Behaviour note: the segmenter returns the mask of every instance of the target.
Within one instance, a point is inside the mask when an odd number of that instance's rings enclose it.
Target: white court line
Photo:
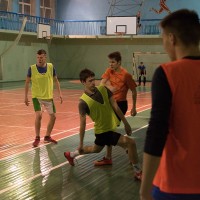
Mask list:
[[[25,146],[29,144],[32,144],[32,142],[27,142],[29,143],[20,144],[22,145],[17,145],[11,148],[5,149],[0,151],[0,153],[11,150],[12,149],[14,149]],[[28,149],[28,150],[17,153],[6,157],[0,159],[0,161],[3,160],[8,159],[6,158],[11,158],[17,155],[24,154],[22,153],[28,152],[33,150],[33,148],[32,149]],[[52,134],[53,136],[69,132],[79,128],[79,126],[71,129],[69,129],[65,130],[57,133],[56,134]],[[46,144],[38,146],[39,147],[34,148],[34,149],[38,148],[42,146],[45,146],[49,144],[50,143],[46,143]],[[64,139],[69,137],[69,136],[65,136],[67,137],[64,137],[56,141],[58,141]],[[78,134],[78,133],[78,132],[71,135],[70,136],[72,136]],[[92,123],[88,123],[87,125],[93,124],[93,121]],[[87,131],[91,129],[89,129],[85,130]],[[94,128],[90,128],[92,129]]]
[[[28,115],[32,115],[36,113],[34,112],[30,111],[32,112],[25,110],[22,111],[27,112],[27,113],[20,114],[14,113],[16,114],[0,114],[0,116],[17,116],[20,115],[18,116]],[[72,111],[68,112],[56,112],[56,114],[71,114],[71,118],[74,118],[75,115],[76,117],[77,113],[75,112],[70,112]],[[11,110],[14,111],[18,112],[20,110]],[[43,112],[47,112],[45,109]],[[8,109],[3,109],[6,110],[10,110]]]
[[[44,174],[40,173],[27,179],[20,182],[21,183],[16,183],[16,184],[6,188],[2,190],[0,190],[0,194],[1,194],[14,189],[15,188],[26,184],[41,176],[47,176],[50,172],[63,166],[68,163],[70,162],[66,161],[58,165],[53,167],[49,170],[48,169],[48,174],[42,175]],[[146,125],[142,127],[137,129],[131,133],[134,133],[142,129],[143,129],[149,125]],[[85,155],[81,155],[76,158],[77,159],[84,156]],[[71,135],[69,136],[67,137],[69,137],[73,136]]]
[[[0,153],[11,150],[12,149],[14,149],[25,146],[32,143],[33,142],[27,142],[29,143],[20,144],[22,145],[17,145],[13,147],[6,149],[0,151]],[[59,134],[67,133],[67,132],[75,130],[79,128],[79,126],[71,129],[70,129],[59,132],[55,134],[52,134],[52,136],[61,135]],[[1,160],[0,158],[0,161],[10,157],[12,157],[16,155],[20,155],[18,154],[26,152],[33,150],[32,149],[28,149],[30,150],[19,152],[21,153],[14,154],[10,156],[2,158]],[[149,105],[142,106],[138,108],[137,109],[149,106],[151,104],[147,104]],[[148,110],[151,108],[146,108],[148,109],[145,109],[137,113],[140,113],[144,111]],[[94,124],[94,122],[89,123],[85,124],[88,126],[89,125]],[[132,115],[128,114],[130,115],[126,115],[126,117],[130,117]],[[74,135],[79,133],[74,133],[76,134],[71,134]],[[127,112],[131,112],[129,111],[131,110],[127,111]],[[67,138],[65,137],[61,139]],[[60,138],[58,141],[61,140]],[[134,116],[135,117],[138,115]],[[91,129],[86,129],[89,130]]]
[[[148,125],[149,124],[145,125],[131,132],[134,133],[147,127]]]
[[[39,174],[38,174],[27,179],[22,181],[21,182],[6,188],[2,190],[0,190],[0,194],[1,194],[14,189],[15,188],[19,186],[21,186],[32,181],[37,178],[41,176],[43,176],[43,174],[41,173]],[[53,167],[49,170],[48,171],[49,174],[50,172],[63,166],[69,162],[67,161],[65,162],[64,162],[58,165]],[[12,155],[4,158],[0,159],[0,161],[7,159],[10,159],[8,158],[13,157],[17,155],[22,154],[29,151],[31,151],[34,149],[30,149],[26,151],[25,151],[15,154]],[[146,125],[133,131],[132,133],[134,133],[148,126],[149,125]],[[79,133],[74,133],[76,134],[73,134],[69,136],[67,136],[59,140],[62,140],[66,138],[71,137],[78,134]],[[151,109],[149,108],[147,109],[146,109],[142,111],[138,112],[138,113]],[[59,132],[59,133],[53,135],[57,135],[62,133],[62,132]],[[94,128],[89,128],[91,129],[87,129],[86,131],[93,129]],[[144,106],[140,107],[142,108],[143,107],[147,107],[148,105]],[[68,132],[69,130],[65,131],[63,131],[63,134],[64,132]],[[77,128],[70,129],[72,130],[80,127],[75,127]],[[42,147],[40,146],[38,147],[36,148],[38,148]],[[131,115],[127,115],[125,116],[129,116]],[[91,124],[93,123],[88,123]],[[25,143],[28,144],[30,143]],[[48,145],[50,144],[45,144]],[[41,145],[44,146],[46,145]],[[47,175],[46,173],[45,176]],[[138,107],[137,109],[139,109]],[[79,157],[81,157],[80,155]]]
[[[6,126],[6,127],[17,128],[21,128],[34,129],[34,126],[29,127],[23,126],[13,126],[4,125],[0,125],[1,127],[5,127]],[[46,130],[46,128],[41,128],[42,130]]]
[[[29,127],[23,126],[12,126],[4,125],[0,125],[0,127],[7,127],[11,128],[9,127],[16,128],[22,128],[31,129],[35,129],[34,126]],[[46,130],[46,127],[44,128],[41,127],[41,130]],[[62,130],[54,128],[54,130],[61,131],[62,131]]]
[[[0,116],[19,116],[28,115],[32,115],[32,113],[25,113],[23,114],[5,114],[1,115],[0,113]]]

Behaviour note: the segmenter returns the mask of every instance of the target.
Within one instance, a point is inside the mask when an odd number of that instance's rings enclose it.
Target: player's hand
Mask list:
[[[125,124],[125,130],[127,135],[130,136],[131,136],[132,132],[130,125],[128,124],[129,123]]]
[[[134,108],[132,108],[131,111],[131,116],[135,116],[137,113],[136,109]]]
[[[151,197],[151,193],[147,195],[141,195],[140,193],[140,200],[153,200],[152,195]]]
[[[83,146],[84,145],[79,145],[78,150],[80,154],[83,154],[84,153]]]
[[[30,102],[28,99],[29,98],[25,98],[24,102],[26,106],[29,106]]]
[[[60,103],[62,104],[63,103],[63,99],[61,95],[60,97]]]

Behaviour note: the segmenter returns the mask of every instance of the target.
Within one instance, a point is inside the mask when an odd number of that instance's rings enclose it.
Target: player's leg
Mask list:
[[[36,111],[35,114],[35,130],[36,136],[40,136],[41,121],[42,119],[42,112],[40,111]]]
[[[157,11],[158,14],[162,13],[164,9],[161,7],[159,11]]]
[[[146,81],[146,76],[144,74],[143,79],[143,84],[145,87]]]
[[[154,11],[155,13],[160,14],[160,10],[156,10],[156,9],[152,7],[150,10],[150,11]]]
[[[139,84],[138,84],[140,87],[141,83],[141,75],[139,75]]]
[[[112,163],[112,145],[108,146],[106,148],[106,155],[100,160],[94,162],[95,167],[96,166],[109,165],[113,164]],[[120,108],[123,114],[125,115],[128,109],[128,102],[126,101],[118,101],[117,103],[119,108]],[[121,120],[117,115],[116,113],[115,113],[117,117],[119,120],[120,122]]]
[[[40,139],[40,130],[41,126],[42,114],[41,106],[37,98],[33,98],[32,100],[34,109],[35,111],[35,131],[36,137],[33,143],[33,147],[37,147],[39,145]]]
[[[74,160],[77,156],[85,154],[95,153],[99,153],[104,147],[105,146],[102,146],[94,144],[93,146],[84,146],[82,150],[81,151],[79,150],[78,149],[73,152],[64,152],[64,155],[68,161],[70,165],[74,166]]]
[[[134,140],[133,139],[126,136],[121,135],[116,145],[121,147],[125,149],[128,149],[128,156],[131,164],[132,164],[134,172],[134,177],[139,180],[141,180],[142,176],[142,174],[141,165],[140,167],[137,151],[136,144]]]
[[[102,146],[94,144],[93,146],[84,146],[82,152],[81,150],[80,154],[84,154],[97,153],[101,152],[104,147],[105,146]]]
[[[170,9],[169,9],[165,3],[162,3],[161,5],[162,9],[168,11],[166,12],[171,13]]]
[[[131,138],[126,136],[121,135],[119,139],[117,144],[116,145],[121,147],[125,149],[128,149],[128,153],[129,159],[131,163],[136,164],[138,163],[138,157],[137,152],[136,145],[135,141]]]
[[[44,138],[44,142],[47,143],[51,142],[55,144],[57,144],[57,141],[55,140],[50,136],[54,126],[56,118],[56,113],[55,115],[56,111],[55,106],[53,100],[44,101],[42,100],[41,102],[44,106],[49,115],[49,121],[47,127],[46,134]]]

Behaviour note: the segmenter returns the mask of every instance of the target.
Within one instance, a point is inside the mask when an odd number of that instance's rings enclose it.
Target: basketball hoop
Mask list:
[[[50,36],[44,36],[43,39],[50,40],[53,38]]]
[[[127,33],[123,32],[115,32],[116,37],[117,35],[118,41],[122,41],[123,40],[123,36]]]
[[[48,45],[52,44],[51,43],[51,41],[53,37],[52,35],[49,35],[42,38],[47,41]]]

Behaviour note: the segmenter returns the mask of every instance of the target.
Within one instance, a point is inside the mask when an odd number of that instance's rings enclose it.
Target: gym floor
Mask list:
[[[132,167],[129,163],[127,154],[119,147],[113,147],[113,165],[97,167],[93,166],[93,161],[100,159],[105,155],[105,149],[98,154],[83,155],[78,157],[75,167],[70,166],[63,154],[64,151],[73,151],[79,146],[79,121],[78,106],[79,98],[83,91],[82,85],[77,81],[68,81],[64,80],[60,82],[64,100],[63,104],[58,103],[60,102],[55,89],[54,99],[57,112],[57,119],[51,136],[59,141],[57,145],[43,143],[43,137],[44,137],[48,120],[48,115],[44,110],[41,129],[41,140],[40,145],[36,148],[32,148],[32,143],[35,137],[34,126],[35,115],[33,109],[32,103],[27,107],[24,103],[24,82],[4,83],[0,83],[0,166],[0,199],[3,200],[68,200],[122,200],[139,200],[139,192],[140,182],[134,180]],[[138,94],[137,101],[137,110],[138,114],[134,117],[130,117],[131,98],[131,94],[128,92],[129,109],[126,116],[132,128],[133,132],[132,136],[136,141],[140,162],[142,162],[142,156],[145,134],[150,114],[151,103],[150,82],[145,87],[141,86],[137,87]],[[94,142],[93,123],[88,117],[87,122],[84,144],[90,145]],[[123,124],[117,129],[120,133],[124,134]],[[29,99],[31,102],[31,97],[29,94]]]

